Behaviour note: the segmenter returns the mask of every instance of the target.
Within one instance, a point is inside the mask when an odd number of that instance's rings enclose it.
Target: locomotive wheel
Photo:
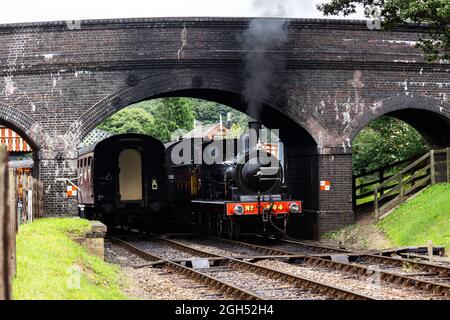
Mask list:
[[[240,238],[240,225],[238,223],[234,223],[234,240],[239,240]]]
[[[223,226],[224,228],[224,224],[223,222],[220,218],[216,218],[216,223],[215,234],[219,237],[223,237],[224,233]]]
[[[228,222],[227,220],[226,236],[228,239],[233,240],[239,240],[239,235],[240,231],[239,224],[236,223],[231,220],[229,220]]]
[[[279,241],[283,238],[283,234],[279,233],[278,233],[274,235],[274,239],[278,242]]]
[[[213,234],[214,229],[213,224],[212,218],[210,216],[206,216],[204,220],[205,222],[205,228],[206,234]]]
[[[85,208],[85,218],[89,220],[92,220],[93,218],[92,208]]]
[[[234,237],[234,225],[232,221],[228,221],[227,224],[226,231],[226,235],[228,239],[232,240]]]
[[[227,223],[226,234],[227,238],[231,240],[233,240],[235,237],[235,225],[233,221],[229,220]]]

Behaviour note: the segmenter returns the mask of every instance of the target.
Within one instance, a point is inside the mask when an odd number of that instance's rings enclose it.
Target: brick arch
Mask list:
[[[213,72],[195,69],[167,72],[139,79],[135,76],[124,76],[125,85],[103,98],[86,111],[79,119],[80,127],[71,129],[77,131],[80,141],[100,123],[118,111],[134,103],[148,99],[175,96],[181,96],[197,98],[223,103],[247,114],[245,101],[241,94],[243,90],[243,79],[236,76],[236,72],[218,71]],[[267,99],[261,101],[260,113],[262,122],[270,128],[297,127],[298,131],[303,133],[306,140],[312,145],[318,144],[312,128],[321,127],[310,119],[300,118],[296,115],[292,114],[288,105],[288,99],[282,91],[272,88]],[[280,118],[284,119],[290,124],[280,123]],[[256,118],[261,118],[256,114],[248,114]]]
[[[411,125],[422,134],[431,147],[443,147],[450,146],[450,105],[442,100],[426,96],[412,96],[397,96],[388,98],[375,103],[372,112],[366,112],[361,116],[354,119],[350,136],[352,141],[361,130],[369,125],[373,121],[384,115],[391,116],[403,121]]]
[[[34,151],[39,151],[41,146],[39,142],[39,136],[35,135],[33,130],[36,126],[34,120],[22,111],[0,102],[0,123],[15,131],[17,133],[29,144]]]

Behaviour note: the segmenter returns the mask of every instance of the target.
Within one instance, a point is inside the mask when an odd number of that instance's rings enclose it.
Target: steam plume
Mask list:
[[[255,8],[262,9],[262,16],[266,18],[256,18],[251,20],[248,27],[244,33],[242,39],[242,47],[245,51],[245,79],[243,95],[248,105],[247,113],[255,117],[259,117],[258,111],[263,100],[268,98],[269,94],[269,88],[274,85],[273,80],[274,73],[278,70],[282,72],[284,68],[284,58],[277,49],[281,47],[287,40],[286,20],[278,17],[284,17],[287,12],[282,0],[275,1],[265,0],[255,0],[253,4]]]

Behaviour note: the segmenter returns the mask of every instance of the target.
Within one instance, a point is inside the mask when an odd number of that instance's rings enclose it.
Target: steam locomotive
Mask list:
[[[168,175],[168,194],[171,211],[178,221],[185,219],[184,223],[192,223],[206,233],[222,236],[234,239],[246,234],[259,234],[279,236],[286,232],[288,220],[291,215],[299,215],[302,211],[302,202],[291,198],[284,180],[285,170],[280,160],[262,148],[260,144],[250,142],[259,138],[260,123],[252,123],[250,127],[252,135],[243,141],[236,139],[224,139],[212,141],[197,141],[200,139],[185,139],[167,145],[166,156]]]
[[[118,134],[107,138],[97,143],[79,150],[77,167],[79,176],[78,183],[78,201],[80,209],[80,215],[90,219],[98,219],[109,225],[125,225],[140,228],[155,225],[156,215],[164,213],[166,198],[166,187],[165,149],[163,144],[158,140],[149,136],[140,134]]]

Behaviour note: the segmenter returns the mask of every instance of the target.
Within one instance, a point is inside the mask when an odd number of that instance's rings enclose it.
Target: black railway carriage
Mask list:
[[[83,206],[86,217],[99,219],[110,225],[124,225],[142,227],[146,224],[155,222],[156,215],[164,212],[166,197],[166,186],[165,151],[164,145],[158,140],[149,136],[140,134],[118,134],[107,138],[95,144],[79,150],[78,159],[78,171],[79,175],[78,186],[80,190],[78,197],[79,204]]]
[[[285,171],[279,160],[267,152],[257,148],[250,148],[246,150],[238,150],[238,144],[236,139],[228,139],[212,141],[204,141],[193,139],[185,139],[166,145],[166,157],[169,180],[169,202],[172,206],[172,211],[177,220],[191,221],[201,227],[204,232],[232,238],[236,238],[247,233],[255,234],[282,235],[285,231],[290,214],[299,215],[302,210],[302,202],[292,199],[284,182]],[[199,157],[212,153],[219,149],[223,150],[214,163],[207,163],[200,161]]]

